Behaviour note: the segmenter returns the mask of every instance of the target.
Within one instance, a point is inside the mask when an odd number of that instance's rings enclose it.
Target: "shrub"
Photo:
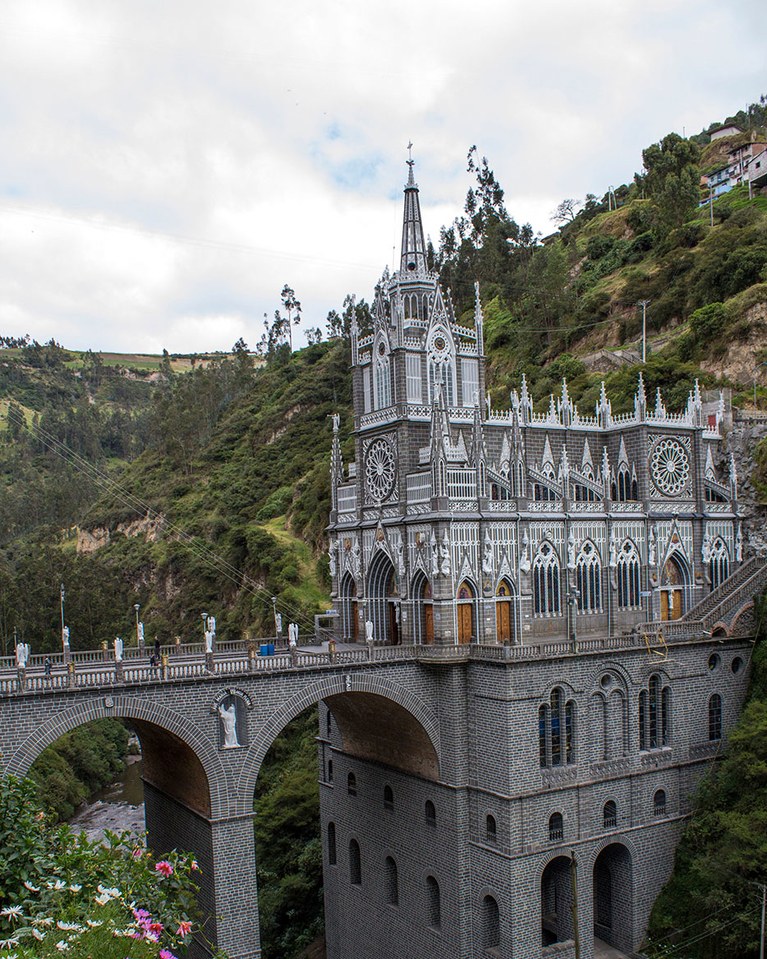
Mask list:
[[[690,319],[690,328],[696,342],[700,345],[704,345],[718,338],[726,327],[728,316],[724,304],[720,302],[715,302],[694,311]]]

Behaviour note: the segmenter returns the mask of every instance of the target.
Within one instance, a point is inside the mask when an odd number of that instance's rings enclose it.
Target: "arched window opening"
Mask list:
[[[560,572],[559,561],[555,550],[549,542],[545,541],[541,545],[533,563],[533,597],[534,615],[539,616],[547,616],[560,615]]]
[[[327,767],[327,780],[329,784],[333,782],[333,760],[328,760]]]
[[[355,839],[351,839],[349,845],[349,871],[350,883],[353,885],[362,885],[361,855],[359,843]]]
[[[550,502],[555,501],[557,497],[556,493],[552,488],[545,484],[540,482],[535,482],[533,485],[533,499],[536,501],[545,501]]]
[[[502,579],[498,585],[496,592],[496,638],[499,643],[508,643],[513,640],[515,631],[514,626],[513,592],[511,585],[508,580]]]
[[[666,815],[666,810],[667,802],[665,790],[660,789],[655,792],[653,799],[653,810],[655,816],[662,816]]]
[[[577,605],[579,613],[592,613],[601,611],[601,565],[598,551],[592,542],[586,542],[581,549],[576,561]]]
[[[686,593],[690,580],[686,563],[683,556],[676,550],[669,556],[663,566],[661,576],[660,589],[661,620],[675,620],[680,618],[685,611],[687,598]]]
[[[399,905],[398,872],[396,863],[392,857],[386,857],[385,864],[385,880],[386,900],[387,904],[395,906]]]
[[[349,772],[347,779],[347,791],[349,795],[353,796],[357,796],[357,783],[355,774],[353,772]]]
[[[561,813],[555,812],[550,816],[548,825],[549,837],[549,841],[563,841],[563,817]]]
[[[538,715],[539,759],[541,767],[567,765],[572,764],[575,760],[575,703],[571,700],[566,700],[563,690],[558,686],[552,690],[549,703],[540,705]]]
[[[441,928],[441,903],[440,888],[436,879],[432,876],[428,876],[426,880],[427,905],[427,921],[428,925],[436,929]]]
[[[337,864],[336,833],[336,827],[334,822],[329,822],[327,832],[327,845],[328,861],[329,865],[333,866]]]
[[[662,687],[662,680],[659,674],[652,674],[649,680],[647,689],[640,692],[638,721],[640,749],[644,751],[663,747],[669,745],[671,737],[671,691],[668,685]]]
[[[414,621],[415,643],[429,645],[434,642],[432,586],[420,570],[413,582],[411,594],[414,598]]]
[[[617,559],[617,579],[618,607],[624,609],[639,608],[641,604],[640,589],[640,562],[638,553],[634,544],[627,540],[623,545]]]
[[[500,916],[498,903],[492,896],[488,895],[483,898],[482,911],[483,945],[485,950],[493,949],[499,946],[501,941],[500,922]]]
[[[383,800],[384,808],[390,811],[394,810],[394,795],[391,786],[387,784],[384,788]]]
[[[424,812],[426,824],[433,827],[436,827],[436,811],[434,803],[430,800],[426,800],[424,808]]]
[[[612,829],[617,827],[617,808],[616,803],[612,800],[608,800],[603,807],[603,827],[606,829]]]
[[[357,598],[357,590],[356,583],[351,573],[347,572],[342,580],[340,590],[341,622],[342,634],[346,642],[355,642],[358,634]]]
[[[486,818],[486,828],[485,832],[487,841],[494,844],[497,840],[497,826],[496,821],[493,815],[488,814]]]
[[[708,735],[709,741],[719,741],[722,737],[722,697],[718,694],[714,694],[709,698],[708,709]]]
[[[714,589],[723,584],[730,574],[730,563],[728,550],[724,542],[721,538],[717,538],[711,548],[711,552],[709,564],[711,588]]]

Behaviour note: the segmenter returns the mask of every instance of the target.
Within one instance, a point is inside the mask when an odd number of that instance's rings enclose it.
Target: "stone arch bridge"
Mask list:
[[[0,660],[0,760],[3,772],[23,777],[42,750],[72,728],[103,717],[127,718],[142,739],[147,827],[150,843],[157,854],[177,846],[194,850],[203,868],[202,907],[209,918],[208,936],[235,959],[260,958],[252,801],[258,773],[268,748],[285,725],[313,704],[323,703],[318,752],[329,956],[467,959],[491,954],[522,959],[575,954],[564,907],[568,894],[566,860],[572,853],[589,876],[579,895],[582,958],[592,959],[597,935],[627,953],[639,947],[654,898],[671,869],[675,845],[697,781],[717,755],[744,699],[755,624],[753,597],[767,584],[767,565],[753,561],[682,621],[648,624],[628,634],[570,642],[511,645],[354,646],[330,652],[312,648],[258,657],[243,644],[170,651],[156,668],[130,651],[123,662],[106,661],[102,652],[78,653],[46,674],[42,656],[31,657],[22,667]],[[381,886],[384,860],[401,863],[399,909],[381,908],[391,891]],[[662,720],[656,729],[642,708],[663,686]],[[363,881],[355,882],[345,851],[364,857]],[[433,923],[434,891],[446,902],[441,928]]]

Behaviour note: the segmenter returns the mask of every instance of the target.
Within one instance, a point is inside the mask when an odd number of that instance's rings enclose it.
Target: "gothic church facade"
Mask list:
[[[319,758],[328,959],[480,959],[571,959],[592,959],[600,940],[628,955],[641,945],[652,903],[672,870],[674,850],[697,782],[720,748],[745,696],[749,643],[685,629],[684,614],[732,575],[742,560],[734,467],[721,472],[721,407],[708,418],[697,387],[683,412],[668,412],[660,395],[648,400],[640,377],[631,412],[614,414],[604,388],[593,415],[579,412],[564,385],[544,410],[536,409],[523,379],[507,410],[495,410],[486,398],[482,308],[477,295],[472,326],[461,324],[427,261],[418,195],[411,162],[405,196],[400,269],[383,277],[376,291],[372,332],[351,331],[356,462],[343,464],[338,420],[333,427],[330,562],[339,641],[423,646],[422,694],[436,697],[439,757],[429,753],[403,713],[377,721],[391,761],[383,762],[340,733],[338,722],[369,707],[351,693],[321,705]]]

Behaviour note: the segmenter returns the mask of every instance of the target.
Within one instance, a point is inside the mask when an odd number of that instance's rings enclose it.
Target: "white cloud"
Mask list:
[[[563,196],[580,197],[629,180],[641,166],[641,149],[673,128],[690,133],[758,98],[766,67],[760,4],[646,0],[517,3],[395,0],[376,6],[341,0],[322,5],[303,0],[257,5],[240,0],[215,5],[201,0],[35,0],[6,0],[0,13],[0,116],[5,138],[0,160],[0,332],[55,339],[79,348],[187,351],[228,348],[239,336],[256,343],[265,313],[272,317],[283,283],[290,282],[303,304],[305,325],[320,325],[348,291],[370,299],[374,282],[398,243],[406,142],[413,138],[426,231],[433,237],[459,212],[469,183],[464,157],[471,143],[489,157],[514,216],[547,234],[550,213]]]

